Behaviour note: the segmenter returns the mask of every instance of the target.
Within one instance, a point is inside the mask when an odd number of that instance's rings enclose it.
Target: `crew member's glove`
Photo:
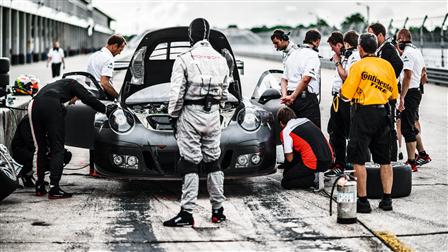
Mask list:
[[[177,132],[177,122],[178,118],[176,117],[170,117],[170,122],[173,129],[174,136],[176,136]]]
[[[108,119],[112,113],[118,108],[118,105],[115,103],[109,103],[111,104],[107,104],[106,106],[106,110],[105,114],[107,115]]]

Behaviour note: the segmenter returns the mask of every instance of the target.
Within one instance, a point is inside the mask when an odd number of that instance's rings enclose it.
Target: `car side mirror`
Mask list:
[[[240,60],[236,60],[236,65],[238,70],[240,74],[240,75],[244,75],[244,62]]]
[[[279,90],[277,89],[270,88],[270,89],[265,90],[261,96],[260,97],[258,102],[261,104],[264,104],[273,99],[279,99],[281,98],[281,94]]]

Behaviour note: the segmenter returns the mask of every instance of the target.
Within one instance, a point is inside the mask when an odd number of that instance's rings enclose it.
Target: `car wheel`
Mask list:
[[[22,166],[16,163],[11,157],[7,149],[4,145],[0,144],[0,201],[7,197],[13,192],[20,186],[18,182],[17,174],[19,173]]]
[[[0,58],[0,74],[7,74],[9,72],[10,68],[10,62],[8,58]]]
[[[412,172],[411,167],[402,163],[398,162],[392,162],[393,172],[393,183],[391,195],[392,198],[396,198],[409,196],[411,192],[412,188]],[[367,179],[367,194],[368,198],[374,199],[378,199],[382,198],[383,194],[379,165],[372,164],[370,163],[366,163]]]
[[[17,179],[15,180],[12,179],[3,172],[4,171],[0,169],[0,201],[7,197],[8,196],[16,190],[19,186],[18,180]]]

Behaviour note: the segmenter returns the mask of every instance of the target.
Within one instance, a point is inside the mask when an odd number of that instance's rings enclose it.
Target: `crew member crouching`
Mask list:
[[[323,189],[324,185],[323,176],[323,172],[327,171],[332,166],[333,156],[332,150],[327,140],[319,128],[307,118],[297,118],[293,110],[287,107],[283,107],[278,111],[277,115],[280,125],[283,130],[280,134],[280,138],[284,147],[285,159],[286,164],[281,183],[282,187],[286,189],[291,189],[298,188],[305,189],[314,186],[315,191],[319,191]]]

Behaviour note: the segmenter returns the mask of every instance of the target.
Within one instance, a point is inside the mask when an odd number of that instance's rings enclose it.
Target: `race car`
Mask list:
[[[173,64],[178,55],[190,49],[188,34],[188,27],[174,27],[149,32],[144,36],[126,67],[121,63],[121,68],[125,68],[126,72],[118,100],[119,108],[108,118],[103,114],[97,113],[80,102],[68,107],[66,119],[66,145],[85,148],[89,148],[96,172],[102,176],[127,179],[180,179],[178,166],[179,152],[169,119],[168,108],[170,81]],[[240,76],[237,67],[233,71],[233,81],[229,87],[229,96],[225,106],[221,111],[221,153],[220,163],[227,178],[256,176],[270,174],[276,172],[276,145],[275,126],[273,114],[249,98],[242,97]],[[74,78],[80,80],[95,96],[108,103],[106,96],[93,76],[84,72],[65,73],[63,78]],[[220,53],[224,48],[230,51],[235,62],[231,46],[223,33],[211,29],[209,42]],[[200,176],[206,175],[201,168]],[[274,97],[264,97],[263,99],[276,98]]]

